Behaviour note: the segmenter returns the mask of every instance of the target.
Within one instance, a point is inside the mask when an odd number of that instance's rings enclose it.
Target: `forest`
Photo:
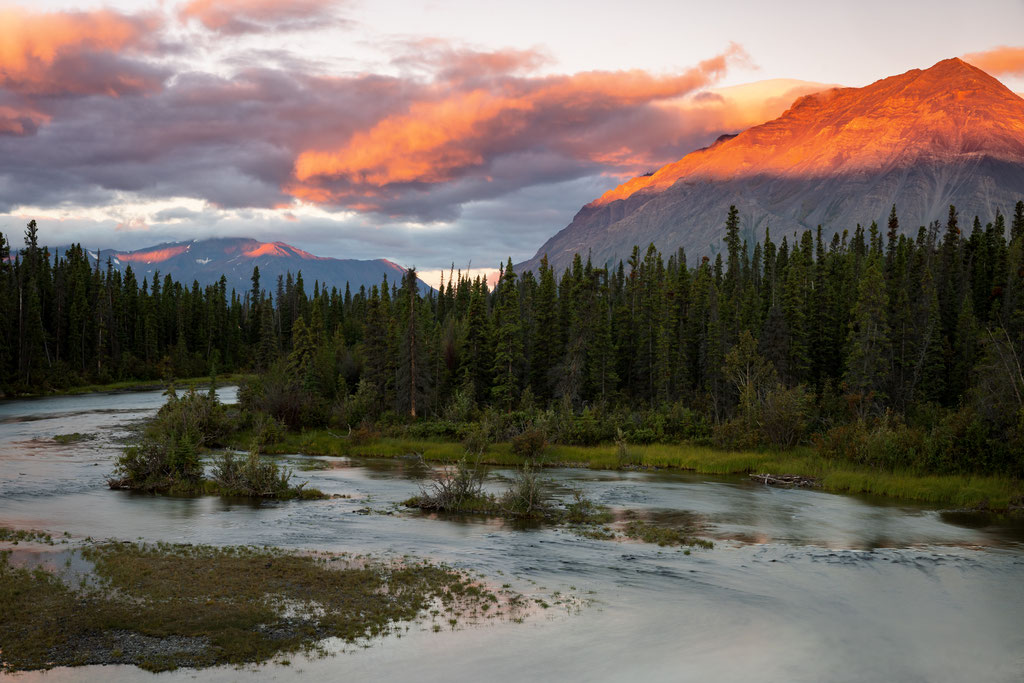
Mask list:
[[[423,295],[411,268],[402,280],[352,292],[307,285],[299,273],[264,284],[256,268],[249,292],[226,291],[226,283],[189,286],[157,273],[140,283],[130,267],[123,273],[75,245],[55,256],[40,241],[35,221],[28,224],[21,248],[0,234],[0,359],[0,394],[23,395],[126,380],[163,380],[241,371],[255,374],[239,391],[246,414],[285,430],[326,427],[376,433],[393,431],[447,440],[529,438],[567,444],[692,442],[732,449],[786,448],[809,443],[822,455],[888,470],[1024,476],[1024,202],[1018,202],[1012,216],[974,217],[969,228],[952,206],[946,221],[920,227],[915,237],[904,235],[894,206],[884,231],[875,223],[823,239],[822,228],[745,243],[735,206],[725,218],[723,243],[715,256],[690,263],[682,249],[670,254],[635,247],[626,262],[596,265],[579,253],[565,272],[556,273],[544,258],[538,272],[516,273],[510,258],[494,287],[452,269],[437,289]]]

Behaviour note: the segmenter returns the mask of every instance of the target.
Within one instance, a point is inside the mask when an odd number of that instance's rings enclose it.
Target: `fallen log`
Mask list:
[[[821,486],[820,481],[814,478],[801,475],[785,474],[775,474],[764,473],[760,474],[749,474],[750,478],[769,486],[789,488],[817,488]]]

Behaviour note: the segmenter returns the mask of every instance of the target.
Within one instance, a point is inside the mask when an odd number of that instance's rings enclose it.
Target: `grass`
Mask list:
[[[656,544],[662,547],[671,546],[695,546],[709,549],[713,548],[713,542],[694,536],[678,529],[642,521],[630,521],[623,529],[623,534],[629,538],[647,543]]]
[[[279,488],[270,493],[260,495],[228,488],[211,479],[205,478],[199,480],[183,482],[179,481],[165,487],[144,490],[149,493],[174,496],[219,496],[229,498],[246,498],[282,500],[319,500],[331,498],[319,489],[305,486],[305,482],[297,485]],[[111,489],[120,490],[134,490],[132,486],[124,485],[117,479],[108,479],[108,485]]]
[[[498,597],[461,572],[425,562],[385,562],[335,555],[317,555],[263,548],[108,542],[86,546],[81,554],[94,565],[93,581],[72,588],[57,576],[42,569],[30,570],[11,565],[9,553],[0,554],[0,656],[6,671],[44,669],[62,665],[125,663],[156,671],[185,666],[200,667],[264,662],[289,653],[314,650],[322,640],[331,636],[350,643],[380,635],[434,611],[449,618],[498,614]]]
[[[143,391],[166,388],[167,382],[163,380],[126,380],[118,382],[103,384],[91,384],[72,387],[64,389],[54,389],[37,393],[22,393],[16,395],[25,398],[48,395],[77,395],[93,393],[102,393],[126,391]],[[255,375],[243,373],[217,375],[217,381],[219,385],[234,385],[244,380],[253,378]],[[186,387],[192,385],[209,385],[209,376],[182,378],[173,379],[174,384],[179,387]]]
[[[812,447],[800,447],[787,451],[730,451],[682,443],[680,444],[629,445],[629,466],[679,469],[713,475],[761,473],[792,474],[816,478],[821,481],[823,490],[838,493],[871,494],[935,505],[962,508],[983,507],[1003,511],[1024,498],[1024,483],[1004,476],[958,475],[928,475],[909,472],[886,472],[851,463],[829,461],[817,455]],[[266,453],[375,457],[400,457],[419,452],[426,461],[455,462],[465,455],[463,444],[436,440],[383,437],[358,444],[325,430],[288,433],[282,440],[265,448]],[[540,464],[548,466],[572,466],[596,469],[621,469],[621,450],[614,444],[591,446],[568,446],[548,445]],[[524,460],[514,455],[509,442],[489,445],[481,455],[480,464],[510,467],[524,465]]]
[[[62,434],[58,434],[53,437],[54,441],[61,444],[66,445],[83,441],[95,440],[97,434],[74,432],[76,433]]]
[[[8,542],[13,545],[17,545],[21,542],[31,542],[40,543],[53,546],[55,542],[52,535],[47,532],[35,530],[23,530],[0,526],[0,542]]]

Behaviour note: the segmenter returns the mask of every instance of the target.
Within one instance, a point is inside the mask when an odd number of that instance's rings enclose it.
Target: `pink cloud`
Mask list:
[[[641,71],[584,72],[571,75],[524,77],[508,73],[531,63],[528,53],[490,55],[490,59],[471,59],[461,54],[440,69],[441,76],[398,112],[390,114],[354,134],[340,147],[314,147],[299,154],[295,163],[295,181],[287,188],[294,196],[317,202],[375,206],[404,186],[442,184],[482,171],[497,157],[545,146],[592,163],[638,163],[648,150],[626,147],[613,135],[601,136],[602,126],[610,131],[634,120],[658,117],[651,107],[708,86],[723,76],[732,62],[747,58],[741,47],[733,45],[726,51],[679,74],[660,76]],[[605,144],[591,146],[597,140]]]
[[[160,87],[161,78],[153,71],[121,59],[124,52],[152,49],[160,22],[156,15],[127,15],[112,11],[34,13],[15,7],[0,8],[0,88],[25,95],[98,94],[118,95],[135,92],[151,91]]]
[[[961,58],[992,75],[1005,75],[1024,76],[1024,47],[999,46],[989,50],[966,54]]]

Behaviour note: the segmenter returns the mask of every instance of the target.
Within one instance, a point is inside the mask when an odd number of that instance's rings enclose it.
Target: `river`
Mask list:
[[[497,520],[440,518],[399,511],[396,504],[416,493],[424,473],[410,460],[330,458],[325,469],[302,471],[305,457],[284,457],[311,486],[350,498],[259,504],[211,498],[172,498],[107,490],[105,479],[131,426],[158,410],[164,396],[155,391],[0,402],[0,525],[70,533],[75,538],[116,538],[216,544],[246,544],[430,558],[478,572],[521,591],[585,596],[582,609],[543,609],[520,623],[494,622],[435,633],[425,628],[373,640],[368,646],[325,658],[293,658],[292,664],[163,673],[157,680],[233,681],[242,676],[257,680],[486,681],[1024,681],[1024,523],[977,514],[946,513],[927,507],[811,491],[767,488],[738,477],[714,477],[678,472],[630,472],[559,469],[546,471],[560,496],[575,488],[612,509],[632,509],[665,523],[699,520],[715,549],[684,551],[640,543],[589,539],[562,528],[517,528]],[[150,681],[155,676],[133,667],[74,667],[6,676],[15,681]],[[52,437],[76,431],[97,437],[62,446]],[[509,473],[495,468],[488,479],[496,487]],[[233,402],[234,388],[224,388],[220,398]]]

